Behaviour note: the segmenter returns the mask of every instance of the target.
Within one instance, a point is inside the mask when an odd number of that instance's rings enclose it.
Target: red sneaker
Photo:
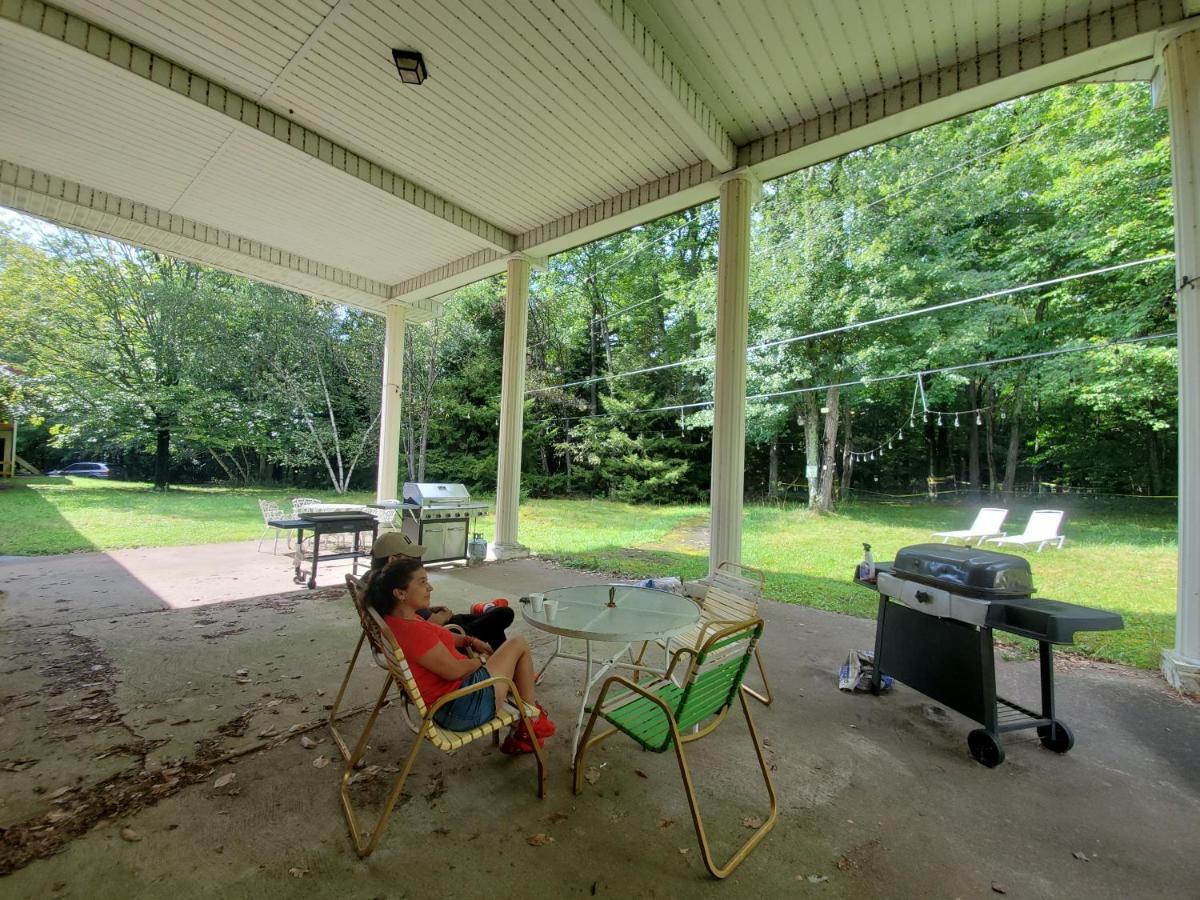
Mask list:
[[[540,712],[539,716],[533,723],[534,734],[539,738],[539,743],[556,733],[556,725],[549,717],[547,711],[539,702],[537,706]]]
[[[534,752],[534,748],[532,743],[523,729],[519,730],[514,728],[501,744],[500,748],[501,752],[507,755],[517,755]]]

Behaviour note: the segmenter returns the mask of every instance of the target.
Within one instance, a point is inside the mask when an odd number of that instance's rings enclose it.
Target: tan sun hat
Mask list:
[[[391,531],[377,538],[372,547],[372,558],[381,559],[397,555],[421,558],[426,550],[425,546],[413,543],[408,537],[399,532]]]

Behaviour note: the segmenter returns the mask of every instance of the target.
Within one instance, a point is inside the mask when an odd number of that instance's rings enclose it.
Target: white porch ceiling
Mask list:
[[[0,204],[371,310],[393,300],[410,305],[419,317],[436,313],[438,295],[502,269],[507,253],[550,254],[715,196],[717,176],[739,164],[770,178],[948,117],[1051,85],[1127,66],[1121,74],[1143,72],[1158,32],[1190,14],[1181,0],[486,0],[208,0],[64,0],[56,7],[33,0],[0,0]],[[431,75],[418,89],[400,83],[389,56],[392,46],[422,51]]]

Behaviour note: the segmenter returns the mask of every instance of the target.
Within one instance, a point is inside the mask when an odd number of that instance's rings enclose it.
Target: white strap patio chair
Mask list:
[[[985,539],[1005,537],[1006,533],[1000,529],[1008,513],[1007,509],[997,508],[983,508],[978,513],[973,523],[968,529],[933,533],[932,537],[941,537],[943,545],[952,540],[960,540],[969,546],[972,541],[977,541],[977,546],[981,546]]]
[[[1063,510],[1037,510],[1032,513],[1023,534],[991,539],[990,543],[995,543],[1001,546],[1013,545],[1022,546],[1037,544],[1037,552],[1041,552],[1047,544],[1055,545],[1057,549],[1062,549],[1066,537],[1059,532],[1064,515]]]

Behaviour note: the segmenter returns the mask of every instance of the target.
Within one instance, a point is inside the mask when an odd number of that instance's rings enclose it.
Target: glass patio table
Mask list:
[[[624,585],[589,585],[554,589],[544,593],[545,600],[557,602],[556,614],[551,622],[544,609],[535,613],[532,604],[523,605],[523,617],[532,626],[556,636],[556,648],[537,673],[539,683],[551,662],[561,658],[586,663],[582,697],[572,742],[572,765],[591,690],[614,666],[662,674],[663,669],[634,663],[632,644],[665,639],[683,632],[699,620],[701,608],[686,597],[660,590]],[[584,656],[563,652],[563,637],[584,640],[585,652]],[[616,652],[596,658],[593,643],[622,645]],[[620,660],[626,654],[629,658],[627,662]]]

